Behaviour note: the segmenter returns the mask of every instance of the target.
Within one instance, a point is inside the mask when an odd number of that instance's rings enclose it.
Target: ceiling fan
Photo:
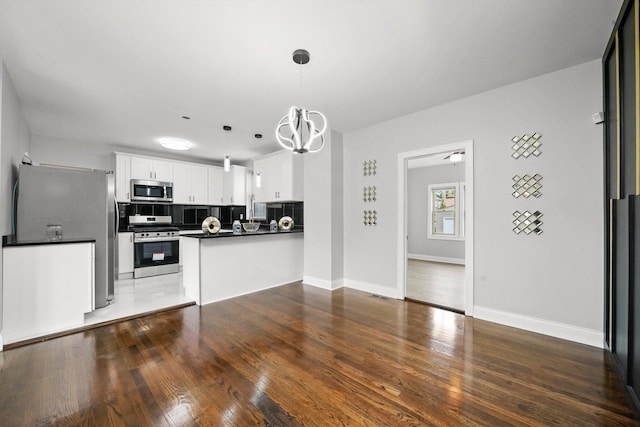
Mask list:
[[[449,159],[450,161],[455,163],[456,162],[462,161],[464,153],[464,151],[456,151],[452,153],[451,153],[443,158],[443,160],[445,160]]]

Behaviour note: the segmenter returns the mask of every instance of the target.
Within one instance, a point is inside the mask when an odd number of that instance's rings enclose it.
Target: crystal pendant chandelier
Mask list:
[[[321,150],[324,145],[324,133],[327,127],[327,121],[324,115],[318,111],[311,111],[304,108],[293,106],[289,111],[279,122],[276,129],[276,138],[279,144],[286,149],[298,153],[304,153],[308,152],[313,153]],[[293,61],[301,66],[309,62],[310,58],[309,52],[303,49],[299,49],[293,52]]]

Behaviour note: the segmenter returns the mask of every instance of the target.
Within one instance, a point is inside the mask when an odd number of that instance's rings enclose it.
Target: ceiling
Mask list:
[[[521,80],[600,58],[623,0],[561,0],[277,1],[114,0],[110,1],[58,0],[0,0],[0,56],[12,77],[33,134],[92,144],[108,144],[162,152],[155,139],[164,136],[186,138],[195,144],[187,155],[219,162],[227,153],[237,162],[279,149],[274,136],[275,125],[292,104],[324,112],[331,128],[344,132],[357,129]],[[301,67],[292,62],[291,53],[300,47],[310,50],[311,62]],[[229,134],[221,129],[225,123],[234,127]],[[265,136],[255,140],[255,132]]]
[[[432,155],[428,155],[416,158],[412,158],[407,161],[407,165],[408,169],[420,168],[436,166],[447,165],[456,166],[464,164],[464,151],[455,150],[457,151],[449,151]],[[455,152],[461,152],[463,155],[463,160],[458,162],[454,163],[450,161],[449,156]]]

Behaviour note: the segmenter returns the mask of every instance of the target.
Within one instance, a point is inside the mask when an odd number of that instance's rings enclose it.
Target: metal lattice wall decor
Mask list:
[[[540,211],[536,211],[533,213],[526,211],[522,212],[516,211],[512,214],[514,218],[512,222],[514,225],[513,231],[517,234],[524,232],[527,236],[532,233],[539,235],[544,231],[541,228],[543,223],[540,218],[544,215]]]
[[[365,226],[373,226],[377,225],[377,211],[375,210],[364,210],[364,212],[363,221]]]
[[[528,198],[531,196],[538,198],[542,195],[541,191],[542,185],[540,182],[542,180],[542,176],[538,174],[532,175],[534,176],[526,175],[522,176],[516,175],[512,177],[513,183],[512,187],[513,189],[512,196],[516,199],[520,197]]]
[[[375,159],[373,160],[364,161],[363,164],[363,175],[365,176],[369,176],[376,175],[377,171],[376,160]]]
[[[376,186],[363,186],[363,203],[374,203],[377,199],[377,190]],[[377,161],[374,159],[370,160],[363,161],[363,177],[369,177],[377,175]],[[363,222],[364,226],[377,226],[377,210],[363,210]]]
[[[513,152],[511,156],[515,159],[522,157],[527,158],[533,155],[537,157],[541,155],[541,144],[540,140],[542,135],[536,132],[531,136],[525,133],[522,137],[514,136],[511,140],[513,144],[511,148]]]
[[[377,200],[376,197],[377,191],[375,186],[366,186],[364,187],[363,188],[363,201],[366,202],[374,202]]]

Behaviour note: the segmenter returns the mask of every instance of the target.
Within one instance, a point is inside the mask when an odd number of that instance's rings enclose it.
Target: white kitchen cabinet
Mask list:
[[[85,314],[94,310],[95,270],[95,244],[91,242],[79,243],[61,243],[7,247],[2,249],[3,265],[2,277],[3,283],[3,326],[2,335],[4,345],[82,326]]]
[[[131,168],[131,157],[129,156],[116,153],[115,197],[118,202],[130,202],[130,190]]]
[[[131,179],[155,180],[165,182],[173,182],[174,177],[173,174],[173,162],[164,160],[147,157],[131,156]]]
[[[303,158],[300,156],[288,151],[280,151],[254,160],[254,173],[260,173],[261,179],[261,188],[256,188],[255,193],[255,202],[271,202],[304,201],[304,191]]]
[[[223,205],[246,205],[246,180],[247,168],[243,166],[232,165],[229,172],[223,172]]]
[[[123,233],[118,233],[117,240],[117,245],[118,253],[117,251],[118,265],[118,276],[121,276],[125,274],[133,274],[134,268],[134,253],[133,232],[125,232]]]
[[[192,203],[203,205],[208,204],[208,171],[206,166],[193,165],[191,169],[192,199]]]
[[[212,167],[207,167],[208,196],[207,199],[209,205],[220,205],[224,204],[223,182],[224,176],[224,172],[223,168],[211,166]]]
[[[173,191],[173,203],[178,204],[189,204],[191,197],[191,176],[189,164],[177,163],[174,166]]]
[[[173,195],[173,202],[177,204],[199,204],[201,205],[208,204],[208,174],[207,167],[195,164],[176,162],[174,166]]]

